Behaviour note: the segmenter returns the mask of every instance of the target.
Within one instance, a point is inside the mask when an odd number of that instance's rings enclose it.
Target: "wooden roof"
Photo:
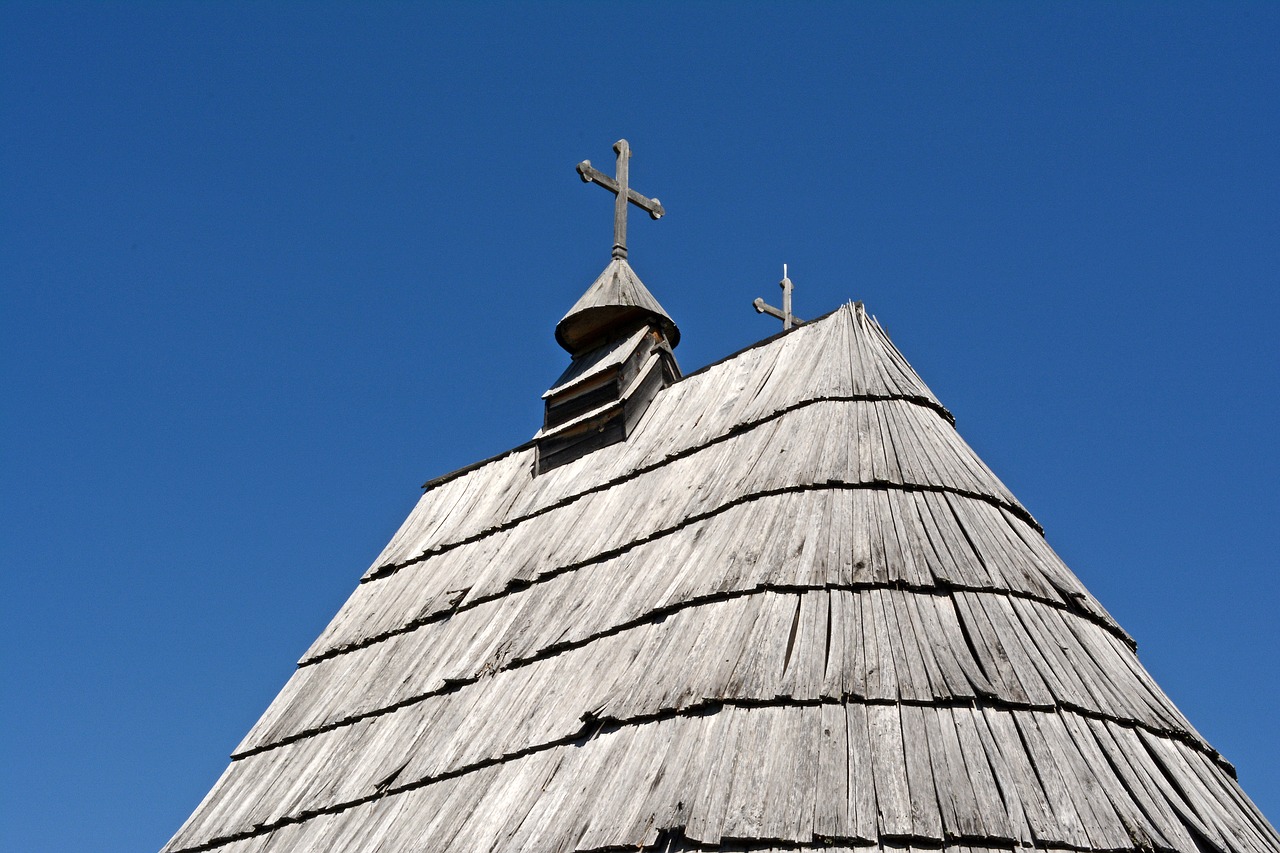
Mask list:
[[[1049,548],[1036,522],[955,432],[951,417],[861,307],[851,305],[685,378],[657,396],[631,438],[534,477],[531,445],[469,468],[433,484],[235,753],[226,772],[165,851],[532,851],[679,850],[1006,851],[1021,847],[1081,851],[1280,851],[1280,838],[1240,789],[1230,766],[1200,737],[1139,664],[1132,641]]]

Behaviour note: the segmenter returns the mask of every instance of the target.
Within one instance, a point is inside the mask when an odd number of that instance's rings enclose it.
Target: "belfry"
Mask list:
[[[657,393],[682,376],[672,351],[679,342],[679,329],[640,280],[626,259],[626,214],[629,203],[643,208],[656,220],[666,213],[657,199],[649,199],[628,188],[630,147],[625,139],[616,142],[617,180],[608,178],[583,160],[576,168],[584,182],[597,183],[615,194],[613,257],[598,278],[556,326],[556,340],[572,355],[573,363],[545,394],[544,426],[535,437],[538,450],[537,469],[543,472],[605,445],[626,439]]]

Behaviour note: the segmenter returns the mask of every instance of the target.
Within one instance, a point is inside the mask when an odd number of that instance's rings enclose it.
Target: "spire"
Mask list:
[[[675,323],[641,282],[627,261],[626,220],[628,203],[647,211],[654,221],[666,214],[659,200],[646,197],[629,188],[629,165],[631,150],[628,142],[624,138],[613,145],[617,155],[616,180],[593,168],[589,160],[582,161],[576,168],[583,181],[600,185],[615,195],[614,238],[610,263],[587,291],[556,326],[557,342],[576,358],[612,339],[625,338],[642,325],[651,325],[658,329],[672,348],[679,343],[679,331]]]
[[[628,204],[636,204],[657,220],[666,212],[658,201],[631,191],[628,181],[629,144],[621,139],[613,147],[618,156],[616,178],[610,178],[583,161],[576,168],[584,182],[599,184],[615,195],[614,238],[611,262],[556,326],[556,341],[573,356],[573,362],[544,395],[544,424],[534,438],[537,449],[536,472],[543,473],[628,438],[658,393],[682,377],[672,350],[680,338],[678,327],[637,276],[626,259],[626,215]]]

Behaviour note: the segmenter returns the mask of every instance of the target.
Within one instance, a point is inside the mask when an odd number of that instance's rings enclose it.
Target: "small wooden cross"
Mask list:
[[[626,232],[627,202],[634,204],[648,212],[652,219],[657,220],[665,214],[665,210],[657,198],[650,199],[630,189],[628,182],[628,163],[631,152],[627,141],[621,138],[613,147],[617,155],[616,180],[593,168],[589,160],[582,161],[575,168],[585,183],[596,183],[615,194],[614,231],[614,243],[611,256],[616,259],[627,258]]]
[[[788,330],[795,326],[803,325],[804,321],[792,314],[792,298],[793,284],[787,274],[787,265],[783,264],[783,277],[779,284],[783,291],[783,308],[780,310],[769,305],[761,298],[756,298],[753,303],[757,313],[766,313],[783,321],[783,330]]]

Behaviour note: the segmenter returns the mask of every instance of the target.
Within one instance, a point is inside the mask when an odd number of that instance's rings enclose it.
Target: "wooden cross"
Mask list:
[[[592,167],[589,160],[582,161],[575,168],[585,183],[596,183],[615,194],[613,259],[623,259],[627,258],[626,231],[627,203],[634,204],[648,212],[652,219],[657,220],[665,214],[665,210],[657,198],[650,199],[630,189],[628,182],[628,163],[631,152],[627,140],[621,139],[612,146],[617,154],[616,179],[611,178]]]
[[[795,326],[803,325],[804,321],[792,314],[792,296],[793,284],[787,274],[787,265],[783,264],[783,277],[780,283],[783,293],[783,308],[780,310],[769,305],[761,298],[756,298],[753,303],[757,313],[766,313],[783,321],[783,330],[788,330]]]

